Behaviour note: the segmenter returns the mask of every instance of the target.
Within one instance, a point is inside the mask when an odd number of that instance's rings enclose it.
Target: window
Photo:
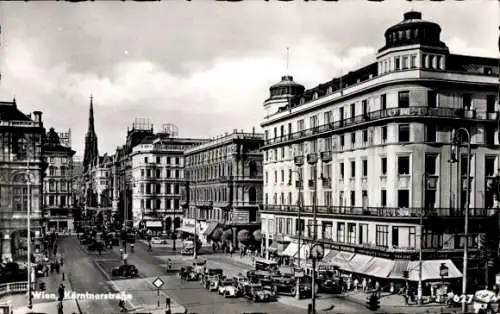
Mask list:
[[[157,155],[156,159],[156,163],[161,163],[161,157],[158,157]]]
[[[277,184],[278,180],[278,172],[276,171],[274,171],[274,183]]]
[[[345,223],[343,222],[337,222],[337,242],[342,243],[346,242],[345,241]]]
[[[351,191],[350,194],[350,204],[353,208],[356,204],[356,195],[355,191]]]
[[[288,123],[288,131],[289,137],[292,133],[292,123]]]
[[[367,130],[363,130],[362,134],[363,138],[363,142],[365,145],[368,141],[368,132]]]
[[[405,55],[402,59],[402,67],[403,69],[407,69],[409,67],[408,62],[408,57],[406,56]]]
[[[283,137],[285,133],[284,129],[284,125],[281,125],[280,128],[280,136]]]
[[[180,165],[180,158],[179,157],[175,157],[175,163],[176,165]]]
[[[399,142],[409,142],[410,140],[410,128],[409,124],[402,124],[398,126],[398,136]]]
[[[398,207],[401,208],[409,208],[409,190],[398,190]]]
[[[463,95],[463,109],[466,110],[470,110],[472,105],[472,98],[471,94],[466,93],[464,94]]]
[[[356,242],[356,224],[354,223],[348,223],[347,226],[347,242],[350,243],[355,244]]]
[[[160,169],[156,169],[156,178],[160,178],[161,176],[161,170]]]
[[[328,111],[324,113],[324,124],[329,124],[331,121],[331,111]]]
[[[436,165],[437,157],[436,155],[426,154],[425,157],[425,173],[431,175],[437,174],[436,173]]]
[[[402,91],[398,93],[398,107],[401,108],[408,108],[410,104],[409,101],[409,91]]]
[[[351,143],[354,145],[356,142],[356,133],[354,132],[352,133],[351,134]]]
[[[145,173],[145,170],[143,169],[141,169],[140,173],[141,171],[141,177],[144,177]]]
[[[432,124],[428,124],[427,126],[426,124],[426,131],[425,135],[426,139],[426,142],[436,142],[436,136],[437,132],[436,125]]]
[[[377,246],[388,247],[388,226],[386,225],[376,225],[376,244]]]
[[[381,110],[386,110],[387,106],[386,98],[386,94],[382,94],[380,97],[380,106]]]
[[[395,70],[399,70],[401,69],[400,58],[401,57],[395,57]]]
[[[144,157],[144,163],[146,163],[147,165],[148,161],[148,157]]]
[[[267,130],[265,130],[265,139],[268,140],[269,138],[269,131]]]
[[[496,158],[495,156],[486,156],[485,161],[485,176],[487,177],[491,177],[495,176],[495,171],[494,167]]]
[[[382,157],[381,160],[381,173],[382,175],[386,175],[387,173],[387,157]]]
[[[331,196],[333,195],[331,191],[325,191],[324,194],[324,205],[327,206],[331,206],[333,205],[332,202],[333,197]]]
[[[344,142],[344,135],[340,135],[340,146],[343,147],[345,143]]]
[[[355,117],[355,105],[354,103],[350,105],[350,116],[351,118]]]
[[[344,164],[343,162],[339,164],[339,168],[340,174],[341,179],[344,179],[345,175],[344,168]]]
[[[355,161],[351,161],[351,176],[349,177],[354,178],[356,175],[356,163]]]
[[[304,120],[302,119],[300,120],[298,120],[297,123],[297,127],[298,131],[303,131],[304,129]]]
[[[409,228],[408,246],[408,248],[416,248],[416,228],[414,227],[409,227],[408,230]]]
[[[274,127],[273,132],[274,130],[273,134],[274,132],[274,138],[277,138],[277,134],[278,136],[277,131],[277,127]]]
[[[318,125],[318,118],[317,116],[314,116],[310,117],[310,127],[313,128],[317,127]]]
[[[283,170],[281,170],[281,183],[283,184],[285,181],[285,171]]]
[[[359,226],[359,241],[358,239],[359,244],[368,244],[368,224],[360,223]]]
[[[428,91],[427,93],[428,107],[432,108],[436,108],[437,106],[437,93],[434,91]]]
[[[416,68],[416,63],[417,57],[416,55],[412,55],[410,58],[410,67],[412,68]]]
[[[399,247],[399,231],[397,226],[393,227],[392,228],[392,246],[395,247]]]
[[[461,156],[461,176],[466,176],[467,174],[467,163],[468,159],[467,156]]]
[[[402,156],[398,157],[398,174],[401,175],[409,175],[410,173],[410,158],[407,156]]]
[[[487,105],[486,105],[488,114],[489,113],[491,113],[495,112],[495,106],[496,96],[494,95],[487,95],[486,101]]]
[[[494,145],[495,143],[495,131],[490,129],[486,129],[485,132],[485,144],[490,145]]]
[[[381,133],[382,133],[381,135],[382,139],[382,143],[385,143],[387,140],[387,126],[383,126],[381,129]]]
[[[368,162],[365,158],[362,162],[362,165],[363,177],[367,177],[368,175]]]
[[[381,190],[381,205],[382,207],[386,207],[387,205],[387,192],[384,188],[384,190]]]
[[[331,239],[332,237],[332,222],[323,221],[322,224],[322,229],[321,227],[322,233],[322,239]]]
[[[367,115],[368,111],[368,105],[367,100],[362,100],[362,109],[363,115]]]

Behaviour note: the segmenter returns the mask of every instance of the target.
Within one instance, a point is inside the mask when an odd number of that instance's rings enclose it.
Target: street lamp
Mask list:
[[[312,206],[313,214],[313,243],[312,247],[316,246],[317,238],[317,221],[316,217],[317,197],[317,183],[318,179],[316,171],[316,165],[318,161],[318,157],[316,153],[312,153],[307,155],[307,163],[312,166],[314,166],[314,172],[313,170],[314,179],[313,177],[314,190]],[[315,289],[316,283],[316,258],[313,257],[312,260],[312,314],[316,314],[316,293]],[[300,252],[300,247],[299,250]]]
[[[471,149],[471,138],[469,130],[462,127],[455,131],[454,137],[452,145],[455,145],[456,149],[457,167],[457,175],[458,191],[457,195],[459,210],[462,206],[461,201],[462,188],[461,161],[461,155],[460,151],[463,143],[463,139],[459,133],[461,132],[466,135],[467,151],[466,188],[465,210],[464,219],[464,239],[463,266],[462,294],[466,296],[467,290],[467,273],[468,251],[468,230],[470,202],[469,200],[470,196],[470,171]],[[462,302],[462,312],[466,314],[467,308],[466,302]]]
[[[132,183],[131,187],[133,188],[135,185],[134,179],[130,178],[129,179],[125,179],[125,183],[124,208],[124,219],[123,226],[124,234],[125,238],[123,243],[124,245],[124,251],[125,255],[127,253],[128,233],[127,231],[128,227],[128,203],[127,201],[128,197],[127,193],[130,183]]]
[[[302,225],[301,220],[301,210],[302,196],[301,191],[303,182],[302,173],[297,170],[293,170],[290,172],[298,174],[298,194],[299,196],[297,201],[298,211],[297,209],[298,232],[298,250],[297,254],[298,262],[298,267],[300,270],[300,266],[301,258],[300,260],[301,242]],[[304,158],[305,157],[301,156],[294,157],[294,162],[297,167],[302,167],[304,163]],[[297,277],[296,282],[296,296],[295,294],[296,299],[300,300],[300,279],[301,278]]]
[[[197,206],[197,202],[198,192],[196,188],[196,177],[194,181],[193,180],[194,186],[194,190],[196,195],[194,200],[195,204],[194,209],[195,209],[194,216],[194,240],[193,257],[196,261],[197,257],[197,219],[196,215],[198,210]]]
[[[423,246],[423,217],[424,211],[427,206],[426,199],[427,185],[428,175],[425,169],[422,175],[423,188],[422,189],[422,206],[419,213],[420,236],[419,239],[419,257],[418,280],[418,285],[417,294],[418,304],[422,306],[422,293],[423,295],[422,286],[422,274],[423,260],[422,256]]]
[[[28,196],[27,205],[27,246],[28,264],[27,269],[28,267],[27,275],[28,273],[28,309],[32,309],[32,282],[31,249],[31,217],[30,219],[31,213],[31,176],[29,167],[30,167],[29,159],[28,158],[27,165],[26,179],[27,183],[27,192]]]

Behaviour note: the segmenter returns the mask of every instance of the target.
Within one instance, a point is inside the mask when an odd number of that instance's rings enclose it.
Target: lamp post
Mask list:
[[[197,199],[198,195],[196,187],[196,177],[194,181],[193,180],[194,185],[195,197],[194,201],[195,203],[194,210],[195,208],[194,217],[194,240],[193,257],[196,261],[197,257],[197,214],[197,209],[198,211],[197,204]]]
[[[423,261],[422,257],[423,243],[423,212],[427,206],[426,202],[427,180],[428,176],[424,168],[424,172],[422,175],[423,186],[422,191],[422,208],[420,209],[419,218],[420,231],[419,242],[419,257],[418,280],[418,287],[417,294],[418,304],[422,306],[422,273]]]
[[[463,264],[462,294],[466,296],[467,290],[467,273],[468,251],[468,230],[470,202],[470,171],[471,149],[471,138],[469,130],[462,127],[455,131],[455,134],[453,143],[456,147],[457,153],[456,152],[457,162],[458,192],[457,196],[459,209],[462,207],[461,200],[462,186],[461,163],[461,156],[460,152],[463,140],[459,133],[465,134],[467,138],[467,153],[466,186],[465,212],[464,215],[464,241]],[[466,302],[462,302],[462,312],[466,314],[467,308]]]
[[[30,219],[31,213],[31,185],[30,164],[28,158],[27,165],[26,179],[27,183],[27,192],[28,196],[27,205],[27,246],[28,264],[27,269],[28,267],[27,275],[28,273],[28,309],[32,309],[32,281],[31,248],[31,217]]]
[[[314,175],[313,179],[314,191],[312,203],[313,217],[313,243],[312,247],[316,245],[317,239],[317,220],[316,216],[317,198],[317,183],[318,179],[316,166],[318,161],[318,157],[316,153],[312,153],[307,155],[307,161],[309,165],[314,166],[314,170],[312,174]],[[316,314],[316,293],[315,289],[316,283],[316,258],[312,258],[312,314]]]
[[[297,209],[298,235],[298,250],[297,254],[298,260],[298,267],[300,270],[300,265],[301,259],[300,261],[301,239],[302,228],[301,217],[301,213],[302,193],[301,195],[303,181],[301,172],[297,170],[293,170],[290,172],[298,174],[298,190],[299,196],[297,201],[298,211]],[[297,167],[302,167],[304,163],[304,159],[303,156],[297,156],[294,158],[294,162]],[[300,301],[300,280],[298,277],[296,280],[296,293],[295,298]]]
[[[125,182],[125,195],[124,206],[125,204],[124,212],[124,218],[123,227],[125,236],[124,245],[124,251],[125,255],[127,253],[128,233],[127,228],[128,230],[128,200],[128,196],[127,194],[130,183],[132,183],[131,187],[133,188],[135,184],[134,183],[133,179],[126,179]]]

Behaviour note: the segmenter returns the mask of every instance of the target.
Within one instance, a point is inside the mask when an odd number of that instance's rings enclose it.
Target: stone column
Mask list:
[[[2,241],[2,245],[1,249],[2,255],[1,257],[3,262],[5,259],[12,260],[12,254],[11,239],[10,234],[7,230],[6,233],[3,234]]]

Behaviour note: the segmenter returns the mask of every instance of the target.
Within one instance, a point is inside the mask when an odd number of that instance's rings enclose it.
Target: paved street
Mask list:
[[[82,251],[79,241],[74,237],[65,237],[59,244],[60,251],[63,253],[65,261],[63,268],[66,276],[66,280],[70,280],[73,291],[83,293],[87,292],[94,293],[100,293],[113,292],[102,273],[95,267],[94,260],[99,257],[97,253],[89,253]],[[114,300],[91,300],[83,301],[78,301],[81,311],[87,314],[102,313],[119,313],[118,302]]]
[[[140,272],[146,278],[127,280],[118,280],[112,281],[115,285],[134,295],[133,302],[140,299],[141,303],[135,305],[141,308],[147,308],[146,300],[149,293],[149,303],[156,303],[156,293],[151,283],[157,275],[166,283],[161,292],[169,296],[178,303],[186,307],[191,312],[200,314],[257,312],[272,313],[305,313],[303,308],[287,305],[280,302],[254,304],[243,298],[233,299],[226,299],[214,293],[209,292],[202,287],[199,282],[185,282],[176,278],[175,273],[169,274],[165,273],[166,260],[171,257],[174,261],[174,269],[182,264],[182,260],[189,260],[193,257],[187,256],[172,255],[171,249],[159,248],[155,247],[152,255],[148,253],[146,246],[138,241],[135,252],[129,255],[128,262],[137,266]],[[247,272],[241,265],[230,262],[221,255],[206,254],[200,256],[200,259],[207,259],[209,268],[223,268],[225,273],[230,276],[234,276],[241,272]],[[346,302],[327,313],[363,313],[367,312],[365,307],[354,303]],[[114,249],[116,253],[118,257],[118,249]],[[318,306],[318,311],[323,309]],[[164,298],[160,301],[164,303]]]

